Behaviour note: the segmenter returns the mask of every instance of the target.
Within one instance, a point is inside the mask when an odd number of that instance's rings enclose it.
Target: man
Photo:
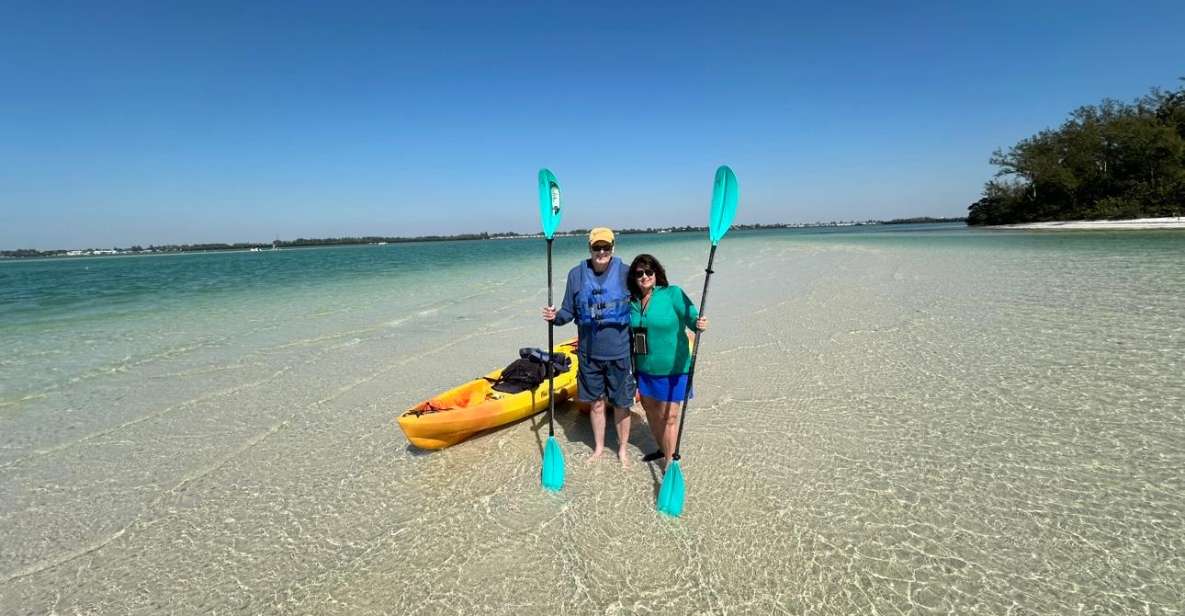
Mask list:
[[[635,394],[635,384],[630,365],[629,292],[627,285],[628,267],[613,254],[615,237],[610,228],[593,228],[589,234],[590,257],[569,271],[561,308],[550,306],[543,308],[543,318],[559,326],[574,320],[578,323],[578,399],[592,404],[590,416],[595,446],[590,462],[599,459],[603,453],[606,423],[606,404],[612,406],[619,443],[618,456],[623,465],[629,466],[626,448],[630,430],[630,408]]]

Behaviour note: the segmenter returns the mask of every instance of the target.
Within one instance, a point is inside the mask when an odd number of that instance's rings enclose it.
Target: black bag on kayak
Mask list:
[[[558,354],[554,354],[537,348],[528,347],[526,348],[520,348],[519,353],[521,358],[543,363],[551,362],[554,366],[556,375],[565,373],[570,369],[571,363],[570,356],[562,353]]]
[[[527,359],[517,359],[507,366],[492,386],[494,390],[506,393],[516,393],[534,389],[547,379],[546,368],[544,364]]]
[[[534,389],[548,379],[548,365],[553,365],[555,374],[561,374],[570,370],[570,359],[565,355],[556,355],[552,357],[547,353],[538,349],[525,348],[520,350],[520,359],[515,360],[504,369],[499,377],[492,386],[494,390],[506,393],[516,393]],[[551,358],[551,362],[546,361]]]

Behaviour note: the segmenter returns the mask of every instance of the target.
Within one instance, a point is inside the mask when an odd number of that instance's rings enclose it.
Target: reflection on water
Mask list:
[[[432,455],[409,449],[393,420],[401,407],[512,359],[519,347],[546,343],[538,308],[545,300],[541,242],[525,240],[429,246],[407,267],[409,245],[291,252],[275,277],[218,261],[281,255],[211,255],[199,267],[165,256],[171,274],[140,270],[130,290],[114,275],[99,282],[132,308],[62,298],[54,263],[20,273],[8,262],[5,305],[0,327],[11,347],[0,376],[0,612],[529,613],[1171,613],[1185,610],[1185,479],[1182,366],[1185,361],[1185,233],[1052,234],[905,229],[738,233],[722,242],[712,283],[712,331],[705,337],[685,445],[687,512],[675,521],[654,514],[659,471],[651,465],[586,464],[591,440],[585,416],[565,408],[557,430],[567,461],[567,486],[555,496],[537,486],[544,420],[528,420]],[[707,244],[701,237],[622,236],[619,255],[651,252],[664,261],[673,282],[695,291],[701,284]],[[583,250],[578,239],[558,246],[558,281]],[[637,420],[631,438],[638,456],[653,445]],[[224,281],[201,294],[203,270]],[[54,305],[41,316],[21,305]]]

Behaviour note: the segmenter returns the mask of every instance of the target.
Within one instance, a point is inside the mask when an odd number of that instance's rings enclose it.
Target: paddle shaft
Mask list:
[[[680,460],[680,450],[687,410],[689,406],[701,336],[701,332],[697,329],[696,331],[684,398],[684,403],[681,412],[675,450],[672,457],[673,460]],[[707,266],[705,270],[705,280],[698,313],[701,318],[706,314],[706,301],[710,279],[713,272],[712,267],[717,247],[714,243],[711,247]]]
[[[548,360],[549,408],[549,437],[554,435],[554,362],[551,355],[554,351],[554,321],[548,321]],[[552,306],[553,299],[552,280],[552,254],[553,238],[547,238],[547,271],[548,291],[547,306]]]

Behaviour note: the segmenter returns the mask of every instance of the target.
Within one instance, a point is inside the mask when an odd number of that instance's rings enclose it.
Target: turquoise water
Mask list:
[[[543,240],[422,243],[278,251],[0,262],[0,613],[258,612],[267,613],[1174,613],[1184,610],[1185,400],[1185,232],[983,232],[949,224],[734,232],[721,243],[709,298],[710,318],[686,442],[687,514],[673,523],[652,512],[660,472],[650,465],[585,464],[591,439],[585,417],[564,408],[557,432],[566,455],[568,483],[558,497],[539,490],[540,425],[527,420],[434,454],[410,449],[392,420],[402,407],[511,360],[518,348],[547,341],[538,312],[546,297]],[[619,237],[619,255],[652,252],[697,300],[708,243],[699,233]],[[585,253],[581,238],[559,238],[555,280]],[[637,419],[629,441],[638,458],[653,445]]]

